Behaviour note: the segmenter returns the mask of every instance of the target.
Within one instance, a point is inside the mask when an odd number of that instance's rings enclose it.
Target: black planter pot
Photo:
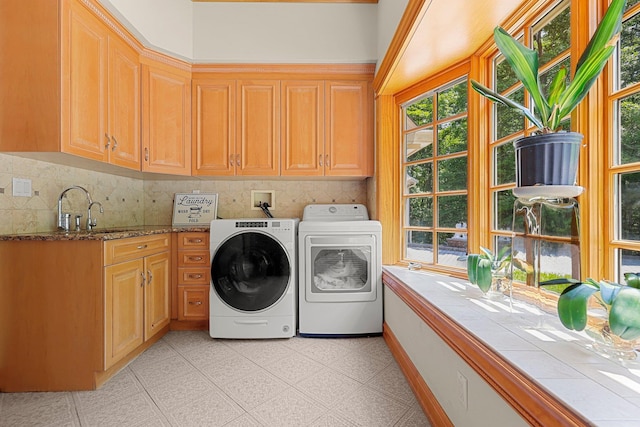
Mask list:
[[[580,148],[583,138],[583,134],[572,132],[560,132],[523,137],[514,142],[516,158],[516,182],[518,187],[523,187],[543,185],[575,186],[576,182]]]

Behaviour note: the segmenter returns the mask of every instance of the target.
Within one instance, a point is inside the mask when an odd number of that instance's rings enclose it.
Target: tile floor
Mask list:
[[[133,361],[98,390],[86,392],[26,393],[0,393],[0,426],[226,426],[231,427],[272,426],[430,426],[428,421],[382,337],[328,339],[294,338],[286,340],[212,340],[207,332],[172,331]]]

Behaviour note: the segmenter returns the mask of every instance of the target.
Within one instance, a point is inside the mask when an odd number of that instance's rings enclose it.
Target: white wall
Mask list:
[[[107,9],[146,46],[187,60],[193,58],[193,4],[191,0],[98,0]]]
[[[390,43],[394,36],[398,25],[403,15],[409,0],[378,0],[377,11],[377,50],[378,66],[382,61],[387,51]]]

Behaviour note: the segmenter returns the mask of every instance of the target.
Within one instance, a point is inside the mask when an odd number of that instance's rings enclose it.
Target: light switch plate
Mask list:
[[[13,197],[32,197],[32,183],[31,179],[13,178]]]

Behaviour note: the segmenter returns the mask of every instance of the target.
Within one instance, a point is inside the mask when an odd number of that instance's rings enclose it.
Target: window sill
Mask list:
[[[497,304],[482,298],[481,291],[464,280],[423,271],[410,271],[402,267],[385,266],[383,272],[384,284],[395,293],[472,368],[526,420],[533,425],[605,424],[609,426],[640,425],[640,361],[625,367],[587,349],[588,338],[583,334],[565,329],[555,316],[539,311],[534,307],[515,300],[512,308],[507,304]]]

